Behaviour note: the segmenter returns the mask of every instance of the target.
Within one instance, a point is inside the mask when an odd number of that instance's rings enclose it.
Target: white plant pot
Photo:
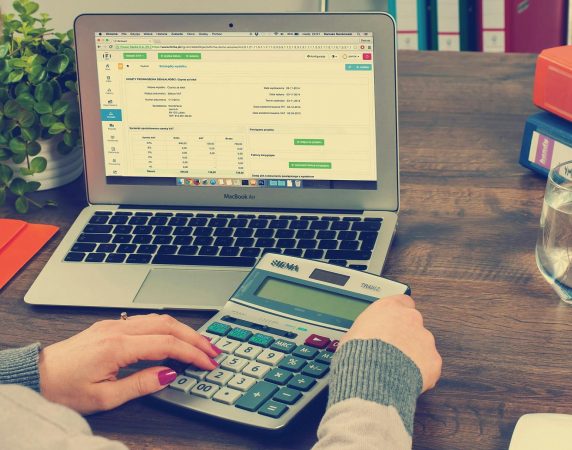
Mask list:
[[[83,173],[83,152],[78,147],[66,155],[60,154],[57,150],[57,146],[63,137],[59,136],[46,140],[37,140],[41,147],[41,151],[38,156],[46,157],[47,163],[47,167],[43,172],[23,177],[28,181],[36,181],[42,183],[38,190],[41,191],[56,188],[69,183],[77,179]],[[15,175],[19,174],[19,168],[25,167],[25,163],[19,164],[15,164],[10,161],[3,162],[11,167]]]

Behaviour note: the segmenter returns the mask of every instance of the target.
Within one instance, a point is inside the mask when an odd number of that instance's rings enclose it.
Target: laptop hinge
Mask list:
[[[233,211],[256,212],[298,212],[303,211],[309,213],[320,213],[343,214],[363,214],[364,210],[342,209],[321,209],[299,208],[264,208],[258,207],[254,208],[234,207],[218,207],[196,206],[166,206],[144,205],[119,205],[119,209],[124,209],[135,210],[139,209],[150,210],[179,210],[183,211],[190,210],[215,211]]]

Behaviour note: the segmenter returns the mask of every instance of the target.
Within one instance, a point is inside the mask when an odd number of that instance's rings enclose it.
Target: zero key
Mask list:
[[[326,348],[330,343],[331,341],[329,338],[315,334],[311,334],[305,341],[305,344],[309,346],[317,348],[322,349]]]

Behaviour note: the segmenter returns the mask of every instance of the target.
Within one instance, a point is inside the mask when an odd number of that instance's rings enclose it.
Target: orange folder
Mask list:
[[[40,224],[32,224],[20,220],[8,219],[0,219],[0,289],[32,258],[59,229],[57,226]]]

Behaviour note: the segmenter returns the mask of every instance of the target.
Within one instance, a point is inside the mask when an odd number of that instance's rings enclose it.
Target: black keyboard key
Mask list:
[[[139,247],[137,249],[137,253],[140,253],[151,254],[155,253],[157,249],[157,245],[139,245]]]
[[[135,216],[143,216],[148,217],[153,216],[153,213],[151,212],[137,212],[136,211]]]
[[[248,222],[248,220],[244,219],[233,219],[229,221],[228,226],[228,227],[235,228],[242,228],[246,226]]]
[[[302,249],[286,248],[288,249],[284,249],[283,252],[284,255],[301,257],[303,252],[303,250]]]
[[[98,215],[110,216],[113,213],[110,211],[97,211],[93,214]]]
[[[364,221],[372,222],[376,222],[381,223],[383,219],[381,218],[374,218],[366,217],[368,218],[364,218]]]
[[[340,219],[340,217],[334,216],[324,216],[323,215],[322,220],[331,221],[339,221]]]
[[[217,218],[212,218],[208,223],[207,227],[208,226],[213,228],[226,227],[228,222],[228,220],[227,219]]]
[[[256,217],[255,215],[251,214],[238,214],[238,218],[248,219],[252,219]]]
[[[360,243],[361,242],[353,240],[355,241],[347,240],[349,241],[344,241],[340,242],[339,249],[342,250],[356,250],[360,247]]]
[[[296,233],[295,237],[298,239],[315,239],[316,235],[316,231],[314,230],[298,230]]]
[[[69,252],[66,256],[64,260],[70,262],[78,262],[83,261],[84,257],[85,257],[85,253],[81,252]]]
[[[296,232],[293,230],[284,229],[280,229],[276,231],[276,233],[275,237],[280,239],[285,238],[283,239],[288,239],[293,238]]]
[[[343,217],[344,222],[345,221],[352,222],[360,221],[363,220],[359,217],[347,216],[349,217]]]
[[[110,263],[122,263],[125,259],[127,255],[126,254],[116,253],[110,253],[112,254],[108,254],[106,259],[105,262]]]
[[[155,227],[153,230],[153,234],[156,235],[169,235],[172,233],[173,229],[173,227],[169,226],[155,226]]]
[[[192,238],[188,236],[184,236],[181,235],[177,236],[176,236],[173,242],[174,245],[190,245]]]
[[[296,240],[294,239],[278,239],[276,245],[277,248],[294,248],[296,244]]]
[[[92,216],[89,222],[91,224],[106,224],[109,218],[108,216],[102,215],[96,215]]]
[[[292,229],[307,229],[309,225],[309,221],[299,220],[292,220],[290,223],[289,228]]]
[[[240,254],[240,256],[245,257],[253,257],[255,258],[259,256],[261,252],[261,249],[259,248],[243,248]]]
[[[232,246],[234,242],[234,238],[230,237],[217,237],[214,242],[214,245],[223,247],[227,247]]]
[[[202,227],[206,226],[208,220],[207,218],[203,218],[197,217],[198,218],[193,218],[189,220],[189,226],[193,226]]]
[[[199,255],[212,256],[213,256],[217,255],[220,249],[218,246],[204,246],[199,250]]]
[[[330,260],[329,263],[335,265],[344,267],[347,265],[347,261],[346,260],[342,260],[332,259],[334,260]]]
[[[197,212],[196,217],[209,218],[214,217],[214,214],[210,213],[198,213]]]
[[[77,242],[82,243],[106,243],[110,242],[112,238],[112,234],[95,234],[83,233],[78,236]]]
[[[220,237],[227,237],[232,236],[232,235],[234,231],[232,228],[218,228],[214,230],[213,235],[213,236]]]
[[[262,252],[262,256],[268,253],[269,253],[278,254],[276,255],[282,254],[282,249],[272,248],[264,248]]]
[[[379,232],[361,232],[359,235],[359,240],[363,241],[374,242],[377,240]]]
[[[256,262],[256,258],[248,257],[234,257],[212,256],[192,256],[179,254],[177,255],[164,255],[156,254],[152,261],[153,264],[193,265],[210,266],[241,267],[252,267]]]
[[[134,263],[145,264],[149,263],[152,257],[152,255],[148,254],[130,254],[127,258],[126,263]]]
[[[188,219],[184,217],[182,217],[176,216],[178,217],[173,217],[169,219],[168,224],[170,226],[185,226],[187,225]]]
[[[243,238],[247,238],[252,236],[254,232],[254,230],[253,229],[245,228],[236,228],[234,232],[234,237]]]
[[[318,247],[320,249],[336,249],[339,241],[333,240],[324,239],[319,242]]]
[[[274,215],[262,215],[262,214],[257,217],[260,219],[264,219],[271,220],[276,219],[276,216]]]
[[[270,221],[268,226],[269,228],[280,229],[286,228],[288,225],[288,220],[282,220],[278,219],[276,220],[272,220]]]
[[[194,229],[193,234],[195,236],[211,236],[213,231],[213,229],[208,227],[198,227]]]
[[[357,238],[357,232],[353,231],[340,231],[338,234],[337,239],[340,240],[356,240]]]
[[[323,230],[318,232],[317,239],[321,239],[320,240],[325,239],[332,240],[330,239],[335,239],[336,235],[336,232],[334,231],[325,231]]]
[[[307,249],[304,253],[304,258],[313,259],[322,259],[324,255],[324,250],[314,249]]]
[[[174,215],[177,217],[185,217],[189,218],[194,217],[194,213],[189,213],[181,212]]]
[[[115,243],[130,243],[132,239],[132,236],[129,234],[117,234],[113,236],[113,238],[112,242]]]
[[[167,224],[168,218],[166,217],[153,217],[149,220],[148,225],[163,226]]]
[[[236,238],[235,245],[238,247],[252,247],[254,244],[255,240],[252,238],[238,238],[237,240]]]
[[[118,215],[111,217],[108,222],[110,224],[117,224],[121,225],[126,224],[129,218],[130,217],[124,216],[116,216]]]
[[[173,216],[173,213],[169,212],[158,212],[154,214],[156,215],[154,216],[159,217],[169,217]]]
[[[360,250],[367,251],[373,251],[373,250],[375,246],[375,242],[367,241],[363,241],[360,247]]]
[[[74,252],[93,252],[96,246],[96,244],[92,243],[76,243],[72,246],[71,251]]]
[[[354,222],[352,225],[351,229],[355,231],[379,231],[381,227],[381,222],[373,221],[364,221],[362,222]]]
[[[181,246],[179,249],[178,254],[181,255],[194,255],[196,254],[198,250],[198,246]]]
[[[240,250],[238,247],[225,247],[221,248],[219,255],[222,256],[236,256],[239,254]]]
[[[128,224],[133,225],[146,225],[148,220],[148,217],[138,216],[134,216],[129,219]]]
[[[117,246],[116,244],[99,244],[96,250],[96,252],[100,253],[114,253]]]
[[[300,219],[303,220],[307,220],[312,221],[319,220],[318,216],[301,216]]]
[[[370,260],[372,255],[371,251],[360,251],[338,250],[330,250],[326,252],[326,259],[345,260],[366,260],[364,261]]]
[[[351,264],[353,265],[349,265],[349,268],[356,270],[362,271],[367,270],[367,265],[359,265]]]
[[[344,231],[349,230],[350,226],[350,223],[345,221],[336,221],[338,222],[333,222],[330,228],[332,230],[342,230]]]
[[[212,245],[214,241],[214,238],[206,236],[197,236],[199,237],[195,237],[193,241],[193,245],[206,246]]]
[[[137,227],[136,225],[133,231],[133,234],[150,234],[152,230],[152,228],[151,226],[143,225],[138,225]]]
[[[220,213],[216,215],[217,218],[221,218],[230,219],[234,218],[235,216],[234,214]]]
[[[141,234],[142,235],[137,235],[133,237],[132,243],[137,244],[148,244],[152,242],[153,236],[149,235],[145,235]]]
[[[113,230],[113,233],[116,234],[131,234],[133,230],[133,226],[129,225],[116,225]]]
[[[251,219],[249,225],[247,226],[254,228],[266,228],[268,225],[268,220],[262,219]]]
[[[133,213],[129,211],[117,211],[113,214],[116,216],[131,216]]]
[[[117,252],[120,253],[132,253],[136,251],[137,246],[133,244],[120,244],[117,248]]]
[[[105,253],[89,253],[85,259],[85,262],[101,262],[105,259],[106,255]]]
[[[262,229],[257,229],[254,234],[254,237],[261,238],[271,238],[274,236],[275,230],[270,228],[260,228]]]
[[[298,240],[297,247],[297,248],[310,249],[314,249],[318,242],[312,239],[300,239],[302,240]]]
[[[175,245],[160,245],[157,251],[158,254],[175,254],[177,251],[178,247]]]
[[[266,238],[258,238],[256,241],[255,246],[260,248],[265,247],[274,247],[276,243],[276,239]]]
[[[182,226],[177,226],[179,227],[175,227],[172,233],[173,235],[178,236],[189,236],[191,233],[193,229],[192,227]]]
[[[153,238],[153,244],[162,245],[172,244],[171,243],[173,238],[172,236],[162,235],[158,235]]]
[[[283,220],[297,220],[298,218],[298,216],[292,215],[282,215],[278,217],[280,218],[278,219]]]
[[[310,225],[310,229],[317,230],[326,230],[329,228],[330,224],[330,222],[329,221],[319,220],[317,221],[313,221]]]

